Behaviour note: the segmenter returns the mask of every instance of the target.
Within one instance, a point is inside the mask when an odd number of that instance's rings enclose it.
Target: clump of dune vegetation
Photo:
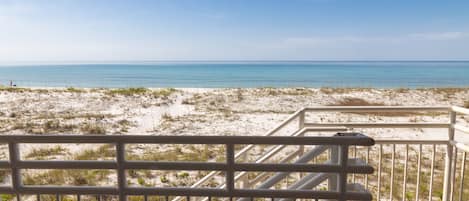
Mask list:
[[[23,122],[19,121],[13,124],[11,128],[9,129],[14,130],[23,130],[27,133],[36,134],[50,134],[59,133],[70,132],[74,130],[74,129],[78,127],[76,125],[60,123],[60,121],[58,120],[47,120],[49,121],[41,122]]]
[[[66,184],[70,185],[83,186],[96,185],[100,183],[108,183],[108,176],[112,172],[109,170],[76,170],[68,169],[64,170],[59,169],[55,170],[51,170],[45,171],[41,173],[35,174],[34,176],[30,174],[26,174],[23,178],[23,183],[26,185],[61,185]]]
[[[84,151],[80,153],[75,155],[74,158],[76,160],[109,160],[115,158],[116,155],[114,145],[108,144],[100,146],[96,149],[94,149],[84,150]]]
[[[176,92],[177,92],[177,90],[173,88],[168,88],[164,89],[161,89],[153,91],[152,90],[152,95],[155,97],[167,97],[171,95]]]
[[[63,154],[67,152],[69,150],[59,145],[56,146],[51,148],[34,148],[24,157],[27,159],[32,159],[41,160],[54,156]]]
[[[320,87],[320,92],[326,94],[340,94],[356,92],[368,92],[373,90],[373,88],[338,88],[326,87],[322,87],[321,89]]]
[[[86,92],[86,90],[72,87],[67,87],[65,91],[67,92],[74,93],[82,93]]]
[[[381,102],[372,102],[365,100],[361,98],[356,98],[349,97],[339,100],[335,103],[329,104],[329,106],[384,106],[385,104]]]
[[[84,122],[80,127],[80,131],[84,134],[106,134],[106,128],[102,125],[98,123]]]
[[[120,88],[118,89],[113,89],[106,92],[107,94],[112,95],[133,96],[136,95],[141,95],[146,93],[150,90],[146,88]]]
[[[155,97],[167,97],[177,91],[176,89],[172,88],[163,89],[155,90],[151,90],[147,88],[140,87],[138,88],[122,88],[109,90],[105,92],[106,94],[111,95],[131,96],[144,95],[151,95]]]

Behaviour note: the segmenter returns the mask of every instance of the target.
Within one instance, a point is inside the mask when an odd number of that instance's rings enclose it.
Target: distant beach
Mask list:
[[[42,63],[34,64],[6,64],[0,65],[0,85],[9,85],[10,81],[21,87],[87,87],[91,88],[146,87],[161,88],[165,87],[182,88],[246,88],[269,87],[350,87],[397,88],[461,87],[469,87],[469,62],[465,61],[329,61],[316,62],[308,61],[297,61],[273,62],[263,61],[261,62],[150,62],[82,64],[46,64]]]

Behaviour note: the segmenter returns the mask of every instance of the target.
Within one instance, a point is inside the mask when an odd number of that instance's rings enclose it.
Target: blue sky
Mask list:
[[[139,60],[469,60],[469,1],[417,0],[244,0],[126,0],[0,0],[0,62],[47,61],[116,61]]]

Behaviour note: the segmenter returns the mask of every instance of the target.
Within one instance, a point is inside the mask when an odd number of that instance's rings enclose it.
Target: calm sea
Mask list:
[[[10,79],[19,86],[52,87],[172,87],[189,88],[200,87],[204,88],[223,87],[374,87],[383,88],[406,87],[412,88],[421,87],[469,87],[469,62],[416,62],[412,62],[157,62],[147,63],[143,62],[112,64],[70,64],[0,65],[0,84],[8,86]]]

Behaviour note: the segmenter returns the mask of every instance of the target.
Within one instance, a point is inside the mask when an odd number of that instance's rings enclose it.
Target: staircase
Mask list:
[[[360,159],[348,158],[348,147],[343,151],[344,147],[333,145],[317,145],[307,150],[303,145],[296,149],[288,149],[286,145],[276,145],[271,148],[265,153],[256,159],[254,163],[259,164],[265,163],[273,158],[276,163],[281,164],[289,163],[296,164],[310,164],[331,165],[346,164],[339,174],[335,173],[320,172],[302,173],[278,172],[273,174],[270,172],[261,172],[254,178],[248,178],[248,172],[238,172],[235,176],[235,182],[240,188],[249,189],[267,189],[302,190],[321,190],[325,192],[335,192],[339,191],[354,192],[366,192],[369,196],[362,200],[371,200],[371,194],[360,184],[352,183],[350,184],[340,180],[347,177],[347,173],[349,169],[353,169],[356,173],[367,174],[373,173],[373,168]],[[346,136],[351,137],[361,135],[357,133],[350,133],[346,127],[329,126],[325,127],[311,126],[306,127],[304,121],[305,115],[302,109],[289,117],[273,129],[267,132],[264,136],[274,136],[281,135],[280,131],[289,126],[298,126],[298,128],[292,130],[288,136],[298,137],[303,136],[308,133],[330,133],[331,136]],[[235,154],[235,160],[241,162],[245,162],[249,156],[249,152],[254,148],[254,145],[247,145]],[[213,171],[191,186],[191,188],[199,188],[207,182],[221,173],[218,171]],[[294,199],[279,198],[275,198],[276,201],[288,201]],[[176,197],[171,201],[182,201],[185,197]],[[239,198],[238,201],[248,201],[253,198]],[[226,188],[226,184],[222,184],[216,187],[220,189]],[[293,179],[291,174],[299,174]],[[203,198],[202,201],[209,201],[209,198]],[[295,125],[295,120],[298,124]],[[326,160],[323,155],[326,155]]]

